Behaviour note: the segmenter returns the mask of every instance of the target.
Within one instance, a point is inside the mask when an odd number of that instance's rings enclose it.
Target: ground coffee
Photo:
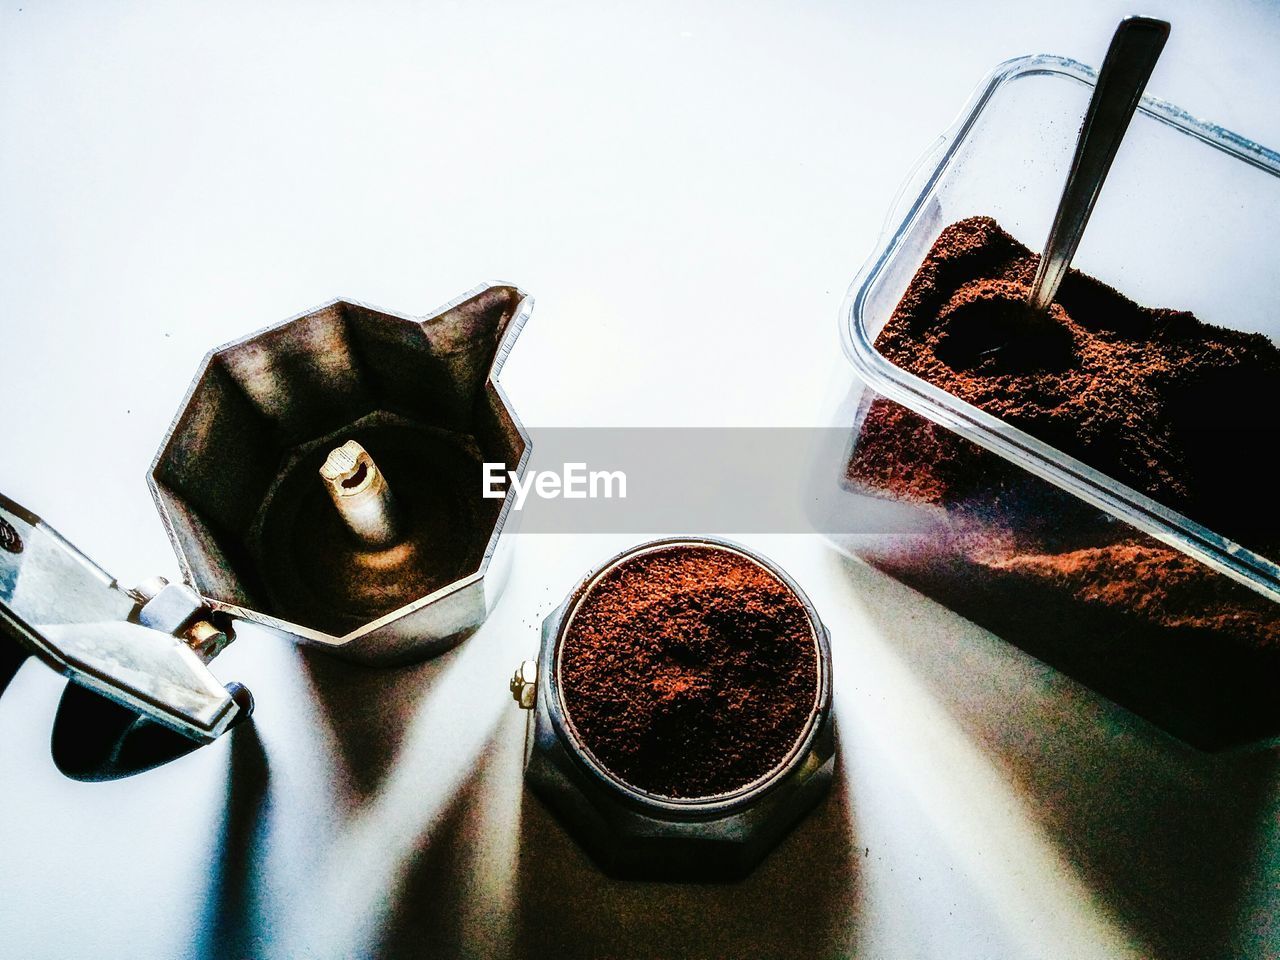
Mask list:
[[[559,680],[567,717],[583,746],[606,769],[635,788],[667,798],[702,798],[733,792],[763,777],[786,759],[805,732],[818,697],[818,654],[814,633],[803,604],[785,583],[750,559],[731,550],[701,545],[675,545],[629,557],[599,580],[581,600],[562,640]]]
[[[880,552],[872,559],[911,583],[1194,743],[1214,747],[1280,731],[1280,715],[1269,692],[1280,677],[1280,607],[935,423],[882,397],[864,408],[846,478],[857,490],[942,508],[945,533],[926,544]],[[1023,306],[1039,259],[987,218],[971,218],[944,229],[875,344],[886,359],[1225,535],[1271,557],[1280,552],[1280,514],[1268,508],[1272,456],[1266,442],[1268,400],[1280,386],[1280,352],[1266,337],[1214,327],[1183,311],[1144,309],[1099,281],[1071,270],[1048,316],[1033,316]]]
[[[1071,270],[1047,316],[1030,315],[1024,306],[1039,258],[984,216],[950,225],[937,241],[875,345],[892,362],[1221,533],[1268,553],[1280,546],[1280,511],[1259,509],[1271,496],[1273,454],[1267,442],[1280,378],[1280,351],[1264,336],[1214,327],[1183,311],[1141,308],[1107,285]],[[948,459],[929,476],[938,497],[965,494],[966,464]]]

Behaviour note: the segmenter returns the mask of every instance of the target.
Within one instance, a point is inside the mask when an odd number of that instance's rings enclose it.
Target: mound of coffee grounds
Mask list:
[[[1024,306],[1039,258],[984,216],[958,222],[943,231],[875,345],[888,360],[1204,525],[1265,554],[1280,553],[1280,511],[1257,509],[1269,494],[1274,456],[1267,442],[1280,374],[1280,351],[1267,337],[1212,326],[1183,311],[1141,308],[1108,285],[1072,270],[1047,316],[1031,315]],[[946,498],[966,468],[948,457],[932,482],[944,484],[935,494]]]
[[[1280,732],[1280,710],[1271,691],[1280,679],[1280,606],[902,406],[877,396],[862,412],[846,479],[861,491],[941,508],[944,533],[926,545],[885,550],[868,559],[1194,744],[1212,748]],[[1030,315],[1024,305],[1039,259],[988,217],[954,223],[941,234],[875,345],[888,360],[1263,555],[1280,555],[1280,513],[1265,509],[1272,457],[1267,446],[1266,398],[1280,388],[1280,351],[1266,337],[1218,328],[1180,311],[1142,308],[1095,278],[1071,270],[1047,316]]]
[[[710,546],[674,545],[627,558],[597,582],[580,601],[561,643],[560,687],[568,720],[583,746],[605,769],[634,787],[666,798],[695,799],[733,792],[760,779],[786,759],[805,732],[818,694],[818,657],[814,634],[802,603],[785,583],[751,560],[735,552]]]

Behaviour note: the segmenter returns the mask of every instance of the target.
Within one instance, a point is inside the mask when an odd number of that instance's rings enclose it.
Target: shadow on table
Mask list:
[[[259,883],[269,777],[266,755],[255,727],[250,721],[231,732],[227,797],[220,836],[214,848],[217,859],[212,866],[210,882],[205,897],[204,917],[198,925],[193,951],[196,956],[213,960],[257,957],[263,939],[269,932],[270,919],[262,914]]]
[[[526,714],[505,709],[465,780],[454,788],[448,804],[427,823],[393,888],[385,891],[387,907],[371,954],[385,959],[427,957],[540,957],[569,960],[574,957],[804,957],[846,956],[853,936],[847,917],[856,914],[860,899],[847,791],[839,776],[829,795],[744,882],[724,885],[692,885],[622,882],[606,879],[524,784],[522,773]]]
[[[719,885],[616,881],[603,875],[535,796],[524,790],[517,871],[516,955],[529,958],[615,957],[620,958],[722,957],[805,958],[841,957],[850,955],[861,898],[847,788],[838,770],[829,796],[743,881]]]
[[[458,785],[447,805],[420,836],[416,850],[406,859],[404,873],[394,890],[387,891],[388,911],[381,923],[379,940],[370,954],[382,960],[408,960],[412,958],[507,957],[512,950],[511,862],[515,848],[523,745],[522,730],[513,722],[502,722],[483,747],[465,781]],[[523,722],[523,714],[513,706],[503,714],[507,721]]]
[[[1162,957],[1274,956],[1268,904],[1250,904],[1257,874],[1265,878],[1272,865],[1259,862],[1260,849],[1276,844],[1278,762],[1275,750],[1221,755],[1202,754],[1167,737],[1143,721],[977,628],[957,631],[955,614],[857,561],[841,559],[848,577],[881,634],[983,751],[1009,772],[1030,811],[1118,920]],[[900,616],[903,602],[911,603],[912,617]]]
[[[839,769],[830,793],[744,882],[724,885],[655,884],[612,881],[604,877],[545,808],[525,789],[522,773],[526,713],[507,703],[463,780],[449,786],[448,800],[435,813],[424,813],[421,832],[403,858],[393,882],[378,894],[384,904],[367,955],[383,958],[525,956],[568,960],[573,957],[832,957],[848,955],[861,900],[849,795]],[[264,869],[269,778],[263,747],[251,724],[233,734],[225,812],[199,937],[191,952],[202,960],[263,957],[271,952],[276,919],[263,912],[272,895]],[[400,757],[380,740],[394,739],[441,669],[439,660],[393,678],[390,671],[362,671],[318,657],[308,662],[310,681],[328,716],[351,777],[372,797]]]
[[[422,704],[458,654],[459,647],[420,663],[394,667],[366,666],[345,661],[321,651],[299,647],[298,661],[316,702],[315,719],[327,726],[333,746],[334,776],[345,787],[336,792],[355,808],[374,796],[394,764],[405,733]]]
[[[468,884],[469,856],[484,841],[475,834],[487,827],[474,813],[494,787],[488,780],[501,775],[519,782],[522,740],[519,732],[500,727],[482,751],[467,779],[456,788],[444,811],[427,826],[418,851],[407,858],[403,880],[385,893],[391,907],[382,928],[385,942],[374,954],[380,957],[459,956],[477,942],[494,945],[461,920],[475,892]],[[333,745],[330,754],[336,780],[345,782],[334,793],[355,809],[374,796],[395,764],[403,737],[421,703],[453,659],[453,651],[429,662],[401,668],[377,669],[347,663],[303,650],[298,659],[317,705],[313,715],[324,720]],[[203,960],[275,956],[274,918],[265,914],[265,850],[270,767],[256,728],[251,722],[232,732],[226,801],[201,923],[190,952]],[[500,926],[510,921],[500,913],[494,919]]]

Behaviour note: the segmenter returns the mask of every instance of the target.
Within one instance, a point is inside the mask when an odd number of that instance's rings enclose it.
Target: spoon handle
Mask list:
[[[1073,258],[1097,198],[1146,85],[1168,37],[1170,26],[1166,21],[1136,16],[1122,20],[1113,35],[1081,128],[1069,174],[1040,262],[1028,302],[1033,311],[1044,312],[1053,300]]]

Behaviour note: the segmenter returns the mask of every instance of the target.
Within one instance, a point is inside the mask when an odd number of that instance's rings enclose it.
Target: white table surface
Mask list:
[[[177,569],[142,476],[204,350],[337,295],[420,314],[487,278],[519,283],[538,301],[502,380],[523,418],[533,426],[824,424],[837,360],[836,309],[912,160],[948,125],[984,72],[1010,55],[1053,51],[1097,64],[1124,3],[272,3],[88,3],[5,0],[0,15],[0,489],[41,514],[126,583]],[[0,702],[0,957],[272,958],[392,956],[921,957],[1265,956],[1280,953],[1280,790],[1274,754],[1211,761],[1169,744],[1109,705],[919,595],[801,535],[743,538],[784,565],[808,591],[833,632],[840,753],[834,794],[747,880],[734,886],[640,885],[604,880],[521,783],[523,717],[505,690],[511,668],[536,647],[537,623],[582,572],[635,537],[522,535],[507,593],[486,625],[452,654],[395,671],[349,667],[246,628],[214,670],[256,691],[255,724],[166,768],[114,785],[76,785],[54,771],[46,745],[61,680],[30,660]],[[1241,1],[1147,4],[1175,28],[1150,90],[1267,144],[1280,144],[1280,8]]]

